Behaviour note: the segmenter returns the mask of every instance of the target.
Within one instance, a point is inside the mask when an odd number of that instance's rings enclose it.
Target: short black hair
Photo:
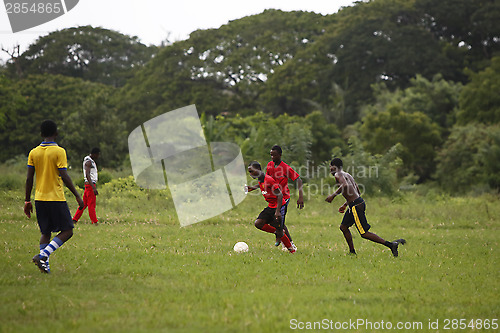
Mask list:
[[[270,149],[276,151],[281,155],[282,155],[282,149],[279,145],[275,145]]]
[[[99,154],[101,152],[99,148],[98,147],[94,147],[93,149],[92,147],[91,154]]]
[[[261,167],[260,163],[256,161],[253,161],[249,163],[249,167],[253,167],[255,169],[262,170]]]
[[[331,161],[330,165],[333,166],[339,167],[343,167],[343,163],[341,159],[339,158],[335,158]]]
[[[49,137],[53,136],[57,134],[57,126],[55,122],[51,120],[44,120],[41,124],[40,128],[42,137]]]

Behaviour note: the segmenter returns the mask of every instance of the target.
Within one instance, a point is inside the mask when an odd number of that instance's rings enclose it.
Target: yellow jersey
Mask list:
[[[42,201],[66,201],[63,186],[63,182],[59,172],[60,169],[67,170],[67,158],[65,149],[59,146],[54,142],[42,142],[40,145],[30,151],[28,158],[28,167],[32,167],[35,169],[36,183],[35,200]]]

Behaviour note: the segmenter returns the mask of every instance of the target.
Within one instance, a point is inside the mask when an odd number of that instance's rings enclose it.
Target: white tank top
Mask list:
[[[89,156],[86,156],[83,161],[83,169],[84,181],[87,182],[87,180],[85,172],[85,165],[87,161],[91,161],[90,176],[91,180],[93,183],[97,183],[98,179],[97,168],[96,164],[93,159]]]

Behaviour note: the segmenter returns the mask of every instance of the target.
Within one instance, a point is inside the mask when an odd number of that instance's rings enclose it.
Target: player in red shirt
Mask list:
[[[303,184],[299,174],[281,159],[282,154],[282,150],[280,146],[276,145],[271,148],[270,153],[272,160],[267,165],[266,170],[266,174],[271,176],[276,181],[279,183],[285,202],[285,215],[290,199],[290,191],[288,187],[288,179],[296,181],[299,194],[297,202],[297,208],[302,209],[304,208],[303,192],[302,188]],[[286,234],[295,250],[297,249],[287,228],[283,216],[284,230],[285,234]],[[279,246],[279,241],[274,245]]]
[[[281,217],[284,215],[285,203],[279,184],[271,177],[263,172],[259,163],[255,161],[249,164],[248,171],[252,178],[257,179],[259,183],[259,187],[268,205],[259,215],[255,222],[255,227],[259,229],[276,235],[276,239],[281,241],[292,254],[296,251],[293,247],[287,235],[283,232],[284,226],[284,219]],[[249,192],[257,188],[254,187],[248,188]]]

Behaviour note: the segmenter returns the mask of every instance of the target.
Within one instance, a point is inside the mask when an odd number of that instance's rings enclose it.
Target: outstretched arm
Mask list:
[[[326,201],[329,203],[331,203],[335,197],[341,193],[342,193],[343,188],[345,181],[346,180],[342,177],[339,177],[335,176],[336,181],[340,184],[339,188],[332,194],[328,196],[325,200]]]

